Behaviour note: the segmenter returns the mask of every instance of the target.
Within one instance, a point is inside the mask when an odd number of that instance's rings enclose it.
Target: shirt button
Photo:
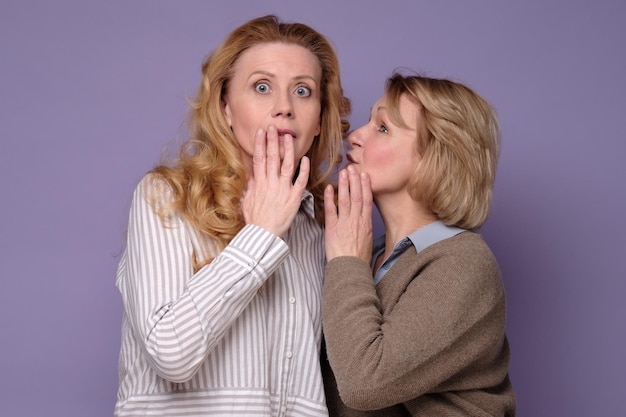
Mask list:
[[[291,359],[293,355],[293,354],[291,351],[287,351],[286,353],[286,357],[289,359]]]
[[[294,304],[296,300],[295,301],[295,297],[289,297],[289,302],[290,304]]]
[[[247,265],[252,268],[253,267],[255,266],[255,262],[253,261],[249,261]]]

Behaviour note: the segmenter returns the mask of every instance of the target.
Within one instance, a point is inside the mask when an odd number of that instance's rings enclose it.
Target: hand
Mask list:
[[[256,132],[253,153],[253,171],[249,176],[247,190],[242,202],[242,210],[246,224],[255,224],[281,237],[287,232],[300,206],[302,194],[307,185],[310,168],[310,162],[307,157],[303,157],[300,163],[300,169],[296,181],[292,183],[296,165],[294,153],[293,138],[289,135],[284,135],[284,157],[281,162],[278,134],[276,127],[269,126],[266,134],[262,129]]]
[[[338,210],[334,202],[334,190],[332,185],[328,185],[324,195],[325,217],[325,239],[327,261],[340,256],[356,256],[369,264],[372,256],[372,206],[373,202],[370,179],[366,173],[359,174],[354,167],[350,166],[340,172],[338,182]]]

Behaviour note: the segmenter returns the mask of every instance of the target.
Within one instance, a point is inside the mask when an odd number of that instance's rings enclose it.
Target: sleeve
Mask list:
[[[184,382],[193,376],[209,353],[257,293],[258,289],[288,255],[288,247],[283,240],[258,226],[246,225],[211,263],[205,266],[194,275],[191,261],[193,250],[189,232],[181,219],[173,215],[164,225],[146,198],[145,188],[153,182],[143,180],[135,191],[130,210],[127,246],[123,261],[125,272],[119,276],[117,284],[121,293],[125,310],[134,332],[152,367],[164,378],[173,382]]]
[[[336,378],[340,396],[348,407],[363,410],[380,409],[409,401],[425,394],[457,389],[471,389],[476,387],[465,385],[467,374],[473,378],[487,368],[501,352],[504,321],[504,293],[499,285],[500,277],[497,265],[463,265],[464,261],[435,259],[412,271],[405,289],[393,293],[397,300],[386,300],[384,311],[374,285],[369,265],[356,258],[344,257],[334,259],[327,264],[324,291],[323,325],[329,360]],[[485,373],[483,384],[495,384],[502,375],[487,381],[494,374],[490,371]],[[398,277],[386,276],[386,280]]]

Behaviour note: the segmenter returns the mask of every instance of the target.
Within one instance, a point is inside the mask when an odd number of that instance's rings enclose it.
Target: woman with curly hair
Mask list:
[[[336,54],[326,38],[305,24],[280,22],[274,15],[249,21],[233,31],[203,64],[201,84],[191,106],[189,125],[190,139],[182,146],[177,161],[156,167],[136,187],[130,210],[127,247],[118,268],[117,282],[124,304],[116,416],[165,415],[327,416],[319,362],[321,338],[321,294],[325,257],[323,243],[323,193],[329,174],[340,157],[342,136],[349,126],[344,120],[350,110],[350,102],[343,96]]]

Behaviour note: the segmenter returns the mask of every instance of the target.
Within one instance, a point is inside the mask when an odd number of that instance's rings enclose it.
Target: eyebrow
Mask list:
[[[259,75],[264,75],[271,78],[275,77],[275,74],[267,71],[261,70],[257,70],[250,74],[251,75],[247,78],[249,79],[256,75],[261,74]],[[314,77],[310,75],[299,75],[294,77],[293,76],[293,80],[299,81],[300,80],[310,80],[316,84],[317,85],[318,83]]]
[[[376,108],[376,112],[385,111],[385,112],[387,111],[387,107],[383,105],[381,105]],[[374,110],[374,106],[370,107],[370,115],[372,115]]]

